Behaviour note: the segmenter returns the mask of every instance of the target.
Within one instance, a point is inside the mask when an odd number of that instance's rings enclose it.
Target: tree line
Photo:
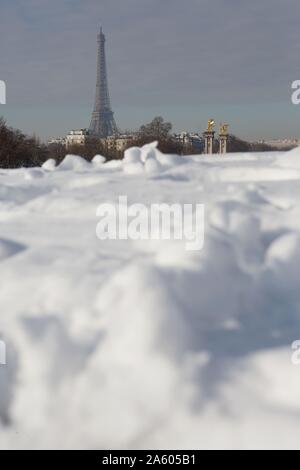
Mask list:
[[[122,154],[112,145],[109,149],[100,141],[89,142],[84,145],[75,145],[71,146],[66,149],[64,145],[56,144],[46,145],[40,142],[38,138],[26,135],[20,131],[12,128],[7,125],[3,118],[0,118],[0,168],[7,168],[32,167],[40,166],[47,160],[51,158],[55,159],[57,163],[61,162],[67,153],[80,155],[87,160],[91,161],[95,155],[99,154],[104,156],[108,160],[124,158]],[[129,141],[127,147],[136,146],[141,146],[154,141],[158,141],[158,148],[165,153],[182,155],[199,153],[199,151],[191,146],[186,145],[175,139],[171,132],[172,130],[172,123],[164,121],[162,117],[156,117],[149,123],[141,126],[138,132],[134,133],[132,140]],[[246,142],[230,134],[228,144],[228,152],[242,152],[271,151],[276,149],[264,144],[257,144]],[[218,152],[218,142],[216,139],[215,144],[215,151]]]

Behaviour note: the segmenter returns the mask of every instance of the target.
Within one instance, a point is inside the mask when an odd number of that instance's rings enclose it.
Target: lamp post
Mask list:
[[[228,127],[230,127],[226,124],[222,124],[220,125],[219,138],[219,153],[222,154],[226,154],[227,152],[227,147],[229,134],[228,133]]]
[[[212,118],[208,121],[208,125],[207,129],[203,134],[205,141],[205,153],[208,154],[213,154],[213,147],[215,132],[214,130],[215,122]]]

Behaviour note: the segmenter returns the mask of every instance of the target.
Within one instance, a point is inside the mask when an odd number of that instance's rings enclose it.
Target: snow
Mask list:
[[[54,159],[50,159],[46,161],[42,166],[43,169],[49,171],[53,171],[56,167],[56,161]]]
[[[50,160],[40,169],[0,170],[0,307],[0,339],[7,344],[7,365],[0,367],[0,448],[142,448],[299,448],[300,369],[292,363],[292,343],[300,338],[300,300],[299,277],[300,253],[300,149],[285,153],[244,154],[182,157],[160,154],[155,145],[127,150],[123,161],[106,162],[99,156],[90,164],[78,156],[67,156],[58,167]],[[97,208],[102,202],[116,204],[120,195],[127,195],[129,203],[204,203],[206,208],[205,244],[203,251],[186,251],[184,241],[163,241],[97,240]]]
[[[73,155],[66,155],[66,156],[63,161],[59,164],[58,168],[61,170],[83,170],[87,168],[88,166],[88,162],[83,158],[79,156]]]
[[[296,147],[296,148],[292,150],[285,155],[285,158],[279,158],[278,161],[278,165],[283,168],[289,168],[296,169],[300,170],[300,147]]]
[[[100,155],[96,155],[92,160],[92,162],[95,166],[102,165],[104,162],[105,164],[106,158],[104,156]]]

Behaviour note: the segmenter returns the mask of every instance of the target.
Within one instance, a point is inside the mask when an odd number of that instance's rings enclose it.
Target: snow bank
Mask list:
[[[153,143],[144,145],[142,148],[134,147],[126,150],[124,155],[123,166],[123,172],[130,174],[140,174],[144,173],[156,175],[161,173],[171,167],[182,163],[181,157],[172,155],[165,155],[160,152],[157,147],[159,142],[153,142]]]
[[[21,244],[15,243],[9,240],[0,239],[0,261],[4,261],[3,260],[12,256],[23,250],[24,248]]]
[[[27,169],[26,171],[25,169],[25,174],[24,176],[25,180],[32,180],[42,178],[44,177],[44,173],[42,170],[38,169]]]
[[[278,166],[279,166],[283,168],[293,168],[295,169],[300,170],[300,147],[296,147],[298,148],[293,149],[290,151],[283,154],[278,158],[277,162]]]
[[[124,160],[104,163],[99,159],[90,164],[75,156],[68,156],[55,172],[43,167],[44,178],[24,179],[24,171],[8,171],[0,175],[0,277],[0,339],[7,343],[8,357],[7,366],[0,366],[0,448],[299,448],[300,423],[298,418],[300,382],[299,368],[293,365],[291,343],[300,338],[300,292],[299,288],[300,238],[300,178],[294,166],[281,170],[278,161],[286,157],[275,154],[229,156],[208,158],[200,156],[187,157],[165,156],[154,145],[126,151]],[[103,202],[116,202],[119,195],[127,195],[129,203],[206,203],[205,246],[201,252],[186,252],[184,242],[159,241],[139,242],[120,240],[101,242],[95,236],[97,206]]]
[[[106,158],[104,156],[100,155],[96,155],[92,160],[92,162],[95,166],[99,166],[103,164],[104,162],[105,164]]]
[[[154,142],[140,147],[133,147],[126,150],[124,154],[124,159],[106,162],[106,158],[101,155],[96,155],[90,163],[80,156],[74,155],[67,155],[57,167],[54,159],[50,159],[42,165],[42,169],[48,171],[60,170],[77,171],[84,171],[92,166],[96,169],[101,170],[113,169],[113,168],[122,170],[126,174],[134,175],[146,173],[152,175],[157,175],[173,167],[182,163],[182,158],[176,155],[166,155],[161,153],[157,147],[159,142]],[[31,179],[39,177],[38,172],[40,171],[40,178],[45,174],[41,171],[34,169],[26,172],[25,179]]]
[[[48,159],[42,166],[43,169],[49,171],[53,171],[56,167],[56,161],[53,159]]]
[[[59,164],[58,169],[63,170],[80,170],[78,171],[85,170],[89,165],[89,163],[83,158],[79,156],[73,155],[66,155],[66,156],[63,161]]]

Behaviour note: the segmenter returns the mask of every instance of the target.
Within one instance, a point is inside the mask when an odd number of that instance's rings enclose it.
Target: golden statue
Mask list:
[[[215,121],[212,119],[211,118],[208,122],[208,124],[207,131],[209,132],[213,132],[214,130]]]
[[[228,128],[229,128],[228,124],[221,124],[220,127],[220,135],[228,135]]]

